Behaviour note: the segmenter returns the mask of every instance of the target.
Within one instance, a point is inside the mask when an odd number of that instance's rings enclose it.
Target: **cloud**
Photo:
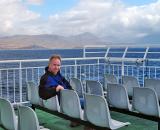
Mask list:
[[[141,38],[152,35],[154,33],[159,33],[160,35],[160,3],[158,2],[147,5],[140,6],[134,7],[130,7],[124,8],[124,10],[118,13],[117,13],[116,17],[117,21],[119,18],[119,22],[117,22],[121,28],[123,32],[122,34],[116,37],[121,36],[125,38],[130,40],[142,37]]]
[[[31,29],[33,28],[33,25],[35,25],[35,28],[37,23],[39,24],[40,22],[38,19],[40,18],[40,14],[35,13],[27,9],[25,5],[20,1],[22,0],[6,0],[8,1],[2,0],[0,4],[0,34],[1,36],[6,35],[24,34],[29,34]]]
[[[123,7],[117,2],[112,3],[110,2],[106,2],[103,0],[82,0],[77,6],[67,12],[51,16],[49,20],[50,20],[51,25],[56,25],[56,27],[54,29],[58,31],[58,27],[59,28],[61,33],[61,29],[65,28],[66,31],[62,31],[67,35],[68,34],[75,34],[85,32],[99,33],[99,32],[103,31],[104,28],[108,28],[106,27],[113,21],[110,21],[110,18]]]
[[[138,6],[127,6],[123,3],[121,1],[109,0],[108,1],[102,0],[81,0],[79,4],[75,7],[67,12],[51,16],[49,22],[51,26],[55,25],[53,28],[53,32],[56,32],[60,34],[67,35],[76,34],[85,32],[89,32],[93,33],[110,41],[121,42],[135,42],[137,39],[152,35],[152,33],[159,33],[160,35],[160,1],[146,5]]]
[[[42,4],[44,0],[27,0],[25,1],[29,4],[37,5],[41,5]]]
[[[0,35],[4,35],[27,34],[42,34],[46,33],[51,34],[68,35],[72,35],[79,34],[85,32],[89,32],[94,34],[109,41],[118,42],[134,42],[139,39],[149,37],[154,35],[152,34],[160,34],[160,1],[149,4],[138,6],[128,6],[120,0],[81,0],[72,8],[66,11],[55,14],[50,15],[48,19],[44,20],[41,14],[36,13],[28,9],[22,0],[8,0],[6,3],[6,0],[2,0],[0,4]],[[31,4],[43,4],[44,0],[27,0]]]

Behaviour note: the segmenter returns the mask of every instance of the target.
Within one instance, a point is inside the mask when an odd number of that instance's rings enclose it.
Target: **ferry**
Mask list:
[[[98,112],[100,115],[95,118],[93,114],[97,114],[94,108],[91,114],[85,114],[86,118],[79,119],[77,120],[70,114],[63,113],[62,108],[58,108],[56,114],[44,106],[45,101],[42,101],[42,104],[32,102],[32,98],[28,98],[28,87],[30,83],[34,83],[35,87],[38,88],[40,78],[44,73],[45,67],[48,63],[48,59],[13,60],[6,60],[0,61],[0,101],[6,99],[13,107],[15,109],[16,115],[19,115],[21,106],[29,106],[34,105],[36,116],[40,125],[44,125],[41,129],[45,127],[51,130],[83,130],[85,126],[89,126],[94,129],[108,129],[131,130],[160,130],[160,111],[159,107],[160,93],[160,45],[153,45],[145,44],[143,45],[87,45],[83,47],[83,57],[77,58],[63,58],[62,61],[61,73],[70,81],[73,79],[78,79],[83,87],[80,91],[77,87],[74,87],[76,94],[80,96],[80,92],[82,90],[81,96],[85,99],[88,92],[90,96],[96,95],[98,97],[95,102],[95,109],[99,103],[98,100],[103,100],[105,105],[108,109],[109,117],[111,120],[109,124],[101,122],[98,117],[102,117],[105,121],[105,113]],[[3,103],[0,102],[0,130],[9,129],[12,119],[1,119],[8,114],[2,111]],[[91,89],[87,89],[87,81],[94,81],[97,83],[94,87],[93,94]],[[74,121],[74,120],[81,124],[76,127],[70,127],[70,121]],[[102,94],[94,94],[94,91],[98,91],[98,85],[102,86]],[[18,116],[18,123],[14,130],[22,129],[19,124],[20,119]],[[127,124],[122,124],[123,127],[116,127],[119,123],[119,122]],[[108,75],[112,77],[111,81],[108,81],[109,79]],[[111,121],[117,121],[117,125]],[[115,93],[112,96],[111,92]],[[125,96],[121,95],[123,92]],[[88,96],[87,102],[90,98]],[[90,117],[92,114],[93,118]],[[140,104],[137,103],[138,100]],[[145,90],[141,89],[145,88]]]

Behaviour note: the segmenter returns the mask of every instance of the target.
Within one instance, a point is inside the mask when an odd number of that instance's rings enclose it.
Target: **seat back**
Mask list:
[[[130,76],[122,76],[122,81],[123,85],[127,90],[128,95],[131,97],[133,96],[133,87],[140,87],[139,83],[136,77]]]
[[[158,79],[145,79],[144,86],[144,87],[153,88],[157,94],[159,100],[160,102],[160,80]]]
[[[53,97],[46,100],[43,100],[43,105],[44,107],[54,111],[56,111],[60,112],[60,108],[58,99],[57,95]]]
[[[118,84],[118,80],[116,76],[112,74],[105,74],[104,77],[104,90],[107,91],[108,82],[109,83],[114,84]]]
[[[35,84],[34,82],[30,81],[28,81],[27,84],[27,92],[28,100],[33,104],[42,105],[43,103],[42,104],[42,99],[39,97],[38,88]]]
[[[124,109],[129,110],[131,110],[131,103],[130,105],[128,95],[126,89],[123,85],[119,84],[108,84],[107,91],[107,100],[110,106],[111,105],[113,107]]]
[[[133,90],[133,109],[134,109],[139,112],[147,115],[158,116],[158,117],[160,116],[159,109],[159,105],[158,98],[156,93],[153,89],[149,88],[141,88],[135,87]]]
[[[81,80],[80,80],[76,78],[70,78],[70,84],[75,91],[76,91],[80,98],[81,98],[85,97],[83,95],[84,92],[83,87]]]
[[[19,106],[18,109],[19,126],[19,130],[40,130],[39,126],[39,122],[35,112],[30,108],[26,106]]]
[[[91,80],[86,80],[86,92],[90,94],[101,95],[99,96],[104,96],[102,84],[100,82]]]
[[[1,98],[0,100],[1,110],[1,123],[3,127],[9,130],[17,130],[18,124],[18,123],[14,109],[12,105],[9,100]]]
[[[115,120],[111,118],[110,113],[107,102],[106,101],[104,97],[96,95],[86,94],[85,97],[85,107],[84,112],[86,117],[86,121],[87,120],[93,124],[97,126],[106,127],[112,130],[113,129],[117,129],[126,125],[128,125],[131,123],[127,122],[122,122]]]
[[[81,109],[79,97],[77,93],[75,92],[77,91],[72,90],[64,89],[66,90],[62,90],[60,93],[60,106],[61,112],[67,115],[72,117],[77,118],[83,119],[82,109]]]
[[[86,94],[85,97],[85,107],[84,112],[86,117],[86,121],[87,120],[95,125],[99,126],[104,127],[110,128],[110,114],[107,102],[106,101],[104,98],[104,97],[96,95],[90,94]]]

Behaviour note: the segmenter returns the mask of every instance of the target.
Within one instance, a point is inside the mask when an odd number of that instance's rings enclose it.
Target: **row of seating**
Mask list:
[[[83,97],[83,94],[86,93],[90,93],[98,95],[104,96],[104,93],[106,93],[108,84],[119,84],[118,80],[116,76],[111,74],[107,74],[105,75],[104,76],[104,82],[103,86],[100,82],[92,80],[87,80],[85,81],[86,85],[83,86],[82,82],[79,79],[75,78],[70,78],[70,83],[71,85],[77,92],[80,97]],[[123,85],[127,90],[128,95],[131,97],[133,94],[133,87],[140,87],[138,80],[134,77],[130,76],[122,76]]]
[[[126,88],[128,96],[131,97],[133,96],[133,88],[136,87],[140,87],[139,81],[138,81],[137,77],[132,76],[128,76],[124,75],[123,77],[122,75],[122,82],[121,84]],[[140,86],[143,87],[145,87],[150,88],[155,90],[158,96],[159,101],[160,99],[160,89],[159,84],[160,86],[160,80],[158,79],[152,79],[146,78],[148,79],[144,79],[144,86]],[[119,84],[118,80],[116,76],[112,74],[105,74],[104,77],[104,90],[108,91],[107,90],[108,83],[109,84]]]
[[[14,107],[13,106],[10,102],[9,100],[2,98],[0,98],[0,126],[4,128],[4,129],[11,130],[49,130],[49,129],[39,126],[39,122],[36,114],[30,107],[19,105],[17,106],[18,110],[18,117],[15,113]]]
[[[70,78],[70,83],[73,88],[78,94],[80,98],[83,98],[85,93],[88,93],[97,95],[104,96],[104,92],[102,84],[100,82],[92,80],[87,80],[85,81],[86,85],[86,86],[83,85],[81,81],[77,78]]]
[[[159,122],[160,124],[160,119],[159,102],[160,90],[159,83],[160,85],[160,80],[156,79],[145,79],[144,86],[145,87],[140,87],[140,86],[137,79],[135,77],[131,76],[123,76],[122,81],[124,82],[121,84],[119,84],[117,79],[115,75],[109,75],[107,74],[104,79],[105,79],[105,85],[107,86],[105,90],[107,91],[106,98],[108,103],[111,110],[115,110],[126,114],[126,112],[130,114],[130,115],[134,115],[142,118],[146,118],[158,122],[158,129],[160,129]],[[93,91],[88,92],[90,93],[103,96],[102,94],[98,94],[102,92],[98,87],[102,85],[96,85],[101,83],[98,82],[96,81],[88,81],[94,83],[95,84],[89,85],[87,80],[86,82],[86,88],[92,89],[93,87],[94,91]],[[81,82],[80,80],[75,78],[71,78],[71,82],[72,86],[76,86],[77,82]],[[132,100],[129,100],[129,97],[132,97]],[[100,90],[100,92],[98,93],[96,92]],[[118,108],[116,109],[111,109],[113,108]],[[97,82],[97,83],[96,84],[93,82]],[[127,111],[122,111],[125,110]],[[74,85],[73,83],[74,81]]]
[[[109,104],[110,108],[111,111],[115,111],[126,114],[150,120],[155,121],[158,123],[158,130],[160,130],[160,109],[158,97],[156,92],[155,89],[150,86],[146,87],[133,87],[133,94],[131,102],[127,93],[127,89],[122,85],[118,84],[108,84],[107,93],[107,100]],[[154,84],[151,85],[154,86]]]
[[[81,108],[80,101],[79,97],[76,91],[72,90],[62,90],[60,94],[61,98],[60,99],[60,103],[59,105],[57,96],[51,98],[47,100],[43,100],[39,98],[38,93],[38,88],[34,86],[33,82],[29,82],[28,87],[28,93],[30,97],[29,98],[30,102],[33,104],[39,105],[50,110],[65,114],[66,115],[73,118],[79,119],[83,122],[89,122],[96,126],[111,129],[115,129],[131,124],[128,122],[122,122],[115,120],[112,119],[110,113],[108,105],[105,98],[102,96],[95,95],[91,94],[85,94],[84,98],[85,102],[85,105],[84,110]]]
[[[107,95],[107,100],[110,106],[113,107],[127,110],[132,111],[136,111],[143,114],[160,117],[159,105],[158,98],[157,94],[154,89],[142,87],[135,87],[133,88],[133,92],[132,103],[130,103],[129,98],[127,94],[127,91],[125,87],[119,84],[108,84]]]
[[[146,100],[150,101],[151,100],[153,104],[150,104],[149,107],[150,109],[151,107],[151,106],[159,108],[158,107],[156,96],[157,98],[158,96],[156,95],[160,95],[160,90],[159,83],[160,85],[160,80],[154,79],[145,79],[145,87],[140,87],[140,86],[137,79],[135,77],[131,76],[123,76],[123,84],[118,84],[118,82],[117,78],[113,75],[109,75],[109,74],[105,75],[105,81],[107,88],[107,100],[111,106],[115,107],[120,108],[126,109],[131,111],[132,110],[132,106],[130,103],[128,95],[134,97],[133,103],[137,104],[139,104],[134,106],[140,107],[142,103],[142,109],[145,102],[148,102],[144,100]],[[86,88],[87,88],[86,92],[92,94],[99,95],[103,96],[103,92],[102,85],[97,81],[86,81]],[[84,93],[81,81],[79,79],[75,78],[71,78],[70,81],[71,84],[78,93],[80,93],[80,97],[84,97],[83,96],[82,94]],[[148,93],[152,94],[152,96],[147,97]],[[154,99],[148,99],[151,97],[155,97]],[[137,99],[145,98],[142,100],[137,100]],[[143,114],[149,114],[149,112],[147,112]],[[137,111],[143,111],[141,110],[137,109],[139,110]],[[147,109],[147,106],[144,108]],[[154,104],[157,104],[156,106]],[[159,113],[155,114],[158,115],[158,114]]]
[[[81,95],[85,100],[85,111],[81,110],[80,104],[79,97],[75,91],[71,90],[65,90],[61,92],[61,102],[59,106],[58,98],[56,96],[52,98],[47,100],[43,100],[39,98],[38,91],[38,89],[33,82],[28,82],[28,97],[32,104],[36,104],[46,108],[50,110],[56,111],[60,113],[63,113],[71,117],[75,118],[79,118],[79,119],[88,121],[92,123],[97,126],[104,127],[111,129],[116,129],[125,125],[126,125],[130,124],[128,122],[124,123],[117,121],[116,121],[111,118],[109,109],[108,105],[114,107],[131,111],[135,110],[134,111],[148,115],[159,117],[159,107],[157,94],[154,89],[152,89],[145,87],[144,88],[138,87],[133,87],[133,100],[132,102],[133,106],[131,106],[131,105],[128,98],[127,89],[122,85],[118,84],[114,84],[108,83],[107,86],[107,102],[105,98],[104,98],[102,85],[99,82],[95,81],[86,81],[86,92],[91,94],[84,94],[84,91],[79,90],[82,92]],[[15,116],[6,118],[4,114],[3,115],[5,109],[0,108],[0,118],[1,116],[0,122],[2,125],[8,129],[10,129],[8,125],[8,124],[12,124],[7,122],[11,122],[12,119],[14,119],[13,124],[16,124],[18,123],[14,123],[17,120],[12,117],[16,117]],[[74,85],[72,81],[71,82],[72,86],[77,88],[77,84]],[[35,126],[33,125],[27,125],[26,128],[34,130],[33,128],[28,128],[27,126]],[[98,94],[97,92],[97,86],[100,86],[98,91],[100,92]],[[21,107],[19,105],[19,112],[17,113],[21,113],[20,112]],[[16,130],[17,126],[11,125],[16,128],[15,129]],[[35,113],[30,114],[35,116]],[[0,106],[4,106],[6,105],[2,104]],[[149,104],[150,102],[154,104]],[[23,118],[18,118],[19,120]],[[73,108],[77,108],[78,109],[73,109]],[[22,126],[25,126],[24,123]],[[79,83],[82,85],[80,81]],[[79,79],[74,78],[77,80]],[[3,101],[4,99],[0,100]],[[25,107],[27,110],[28,108]],[[9,110],[6,109],[8,112]],[[97,95],[94,94],[96,93]]]
[[[75,89],[79,96],[79,97],[83,97],[84,92],[85,93],[89,93],[104,96],[104,93],[106,93],[108,88],[108,84],[119,84],[119,83],[116,76],[111,74],[105,74],[104,78],[104,82],[103,86],[100,82],[91,80],[87,80],[85,81],[86,85],[84,86],[80,80],[76,78],[70,78],[70,82],[71,86]],[[136,87],[140,87],[140,84],[139,83],[137,78],[133,76],[122,76],[122,85],[126,88],[129,98],[132,98],[133,94],[133,88]],[[151,88],[155,90],[158,96],[159,101],[160,99],[160,90],[159,83],[160,85],[160,80],[156,79],[145,79],[144,82],[144,86],[141,86],[142,87]]]

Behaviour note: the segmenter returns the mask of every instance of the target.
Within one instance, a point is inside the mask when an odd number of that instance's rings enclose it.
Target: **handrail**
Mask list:
[[[109,47],[117,48],[126,47],[133,47],[131,48],[137,47],[135,48],[139,47],[137,48],[148,47],[160,47],[160,45],[158,44],[107,44],[103,45],[85,45],[84,48],[88,48],[86,47],[91,48],[100,48],[104,47],[102,48]]]
[[[160,62],[160,52],[158,50],[150,51],[150,47],[152,50],[152,48],[157,49],[157,47],[160,51],[160,45],[156,44],[152,45],[150,44],[136,45],[138,44],[132,45],[124,44],[122,45],[112,44],[109,44],[105,45],[88,45],[84,46],[83,51],[83,58],[87,57],[88,56],[92,56],[94,54],[103,54],[97,57],[101,58],[99,57],[105,57],[105,61],[108,62],[122,62],[122,65],[126,64],[123,62],[130,62],[138,64],[142,63],[144,67],[144,65],[149,65],[145,63],[148,62],[146,63],[153,62]],[[91,50],[87,50],[90,49],[106,49],[104,50],[97,50],[99,51]],[[158,58],[157,56],[155,57],[149,58],[153,55],[158,55]],[[135,50],[139,48],[142,48],[142,50]],[[129,49],[131,49],[131,48],[135,49],[134,51]],[[123,48],[123,50],[117,50],[120,49]],[[118,49],[116,50],[111,50],[113,49]],[[133,55],[134,53],[134,56],[129,56],[132,55]],[[140,57],[138,56],[140,53]],[[123,75],[123,72],[122,73]]]
[[[0,60],[0,63],[11,63],[24,62],[39,62],[48,61],[48,59],[28,59],[24,60]],[[104,57],[85,57],[83,58],[62,58],[62,61],[66,61],[75,60],[87,60],[100,59],[104,59]]]

